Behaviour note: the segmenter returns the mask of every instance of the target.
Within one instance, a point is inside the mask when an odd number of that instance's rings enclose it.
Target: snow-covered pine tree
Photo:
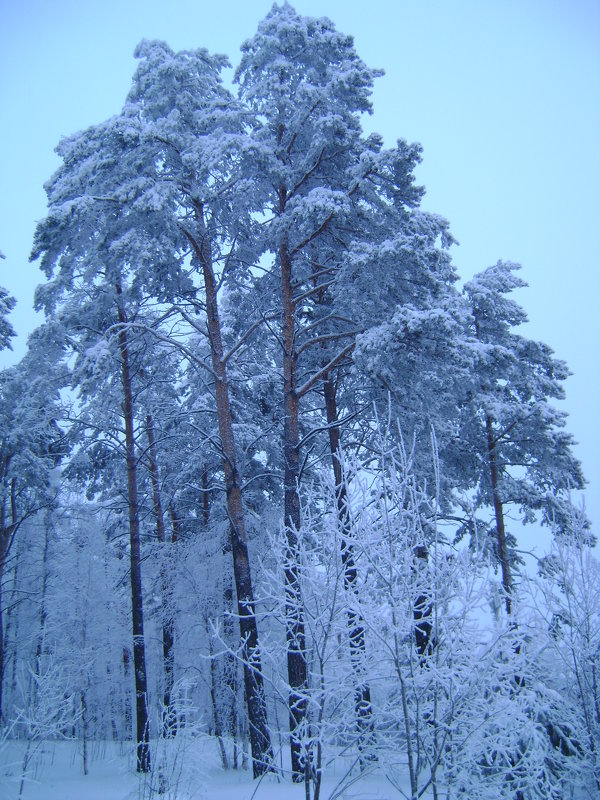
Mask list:
[[[22,525],[41,511],[52,506],[58,493],[54,478],[54,472],[66,450],[64,435],[57,423],[61,416],[58,390],[64,385],[64,374],[53,371],[53,355],[62,347],[54,339],[48,328],[40,328],[30,337],[28,351],[19,364],[0,371],[0,722],[2,718],[2,688],[4,676],[4,644],[1,590],[3,573],[15,539]]]
[[[301,524],[299,494],[301,462],[300,400],[353,349],[353,322],[336,318],[336,329],[328,329],[326,320],[310,317],[314,297],[330,283],[340,261],[327,262],[332,254],[344,247],[344,228],[374,165],[380,142],[376,137],[364,141],[361,135],[360,114],[371,110],[370,96],[376,71],[368,69],[356,55],[351,38],[337,32],[330,20],[303,18],[287,3],[274,7],[260,25],[255,36],[242,46],[243,55],[236,73],[240,96],[253,113],[252,135],[242,160],[253,191],[254,208],[267,222],[257,243],[256,257],[265,252],[272,261],[267,277],[261,283],[262,298],[256,302],[266,310],[279,309],[283,398],[284,526],[288,543],[285,568],[290,727],[293,780],[300,781],[308,776],[309,764],[302,763],[300,738],[306,725],[307,691],[306,646],[301,597],[297,571],[297,539]],[[307,362],[305,352],[315,347],[322,357],[321,342],[332,345],[333,355],[325,366]]]
[[[155,206],[165,216],[164,229],[177,231],[171,246],[179,261],[179,287],[171,289],[171,298],[177,301],[179,313],[194,330],[207,336],[210,347],[210,361],[206,365],[214,381],[215,402],[230,527],[230,535],[241,637],[243,644],[244,673],[254,771],[257,776],[269,768],[272,752],[267,721],[246,529],[227,375],[228,361],[237,348],[227,351],[220,318],[218,294],[234,268],[236,280],[245,271],[236,242],[244,240],[240,222],[247,218],[249,209],[235,169],[237,154],[244,138],[244,116],[240,106],[222,86],[219,72],[226,63],[224,57],[211,56],[204,50],[174,54],[166,45],[156,42],[142,42],[136,53],[141,60],[125,110],[128,115],[140,122],[140,145],[137,156],[155,173],[148,180],[156,199]],[[192,267],[193,282],[184,280],[189,259]]]
[[[471,397],[461,434],[475,453],[478,465],[478,504],[492,507],[494,512],[493,536],[496,555],[501,568],[506,610],[510,614],[517,558],[514,551],[517,538],[506,529],[506,507],[516,508],[524,522],[533,522],[537,512],[541,512],[541,521],[558,534],[567,534],[576,515],[568,493],[585,485],[580,463],[573,454],[573,437],[564,430],[567,414],[550,404],[564,397],[563,383],[569,374],[566,364],[555,358],[549,346],[526,338],[512,330],[527,320],[525,311],[508,294],[527,284],[516,275],[519,265],[501,261],[474,277],[463,287],[472,312],[471,326],[475,356],[473,379],[470,385]]]
[[[236,74],[241,96],[256,116],[251,141],[245,152],[247,175],[252,181],[256,209],[264,220],[256,242],[267,272],[256,285],[265,313],[278,307],[282,325],[277,331],[281,352],[281,381],[283,385],[284,522],[288,535],[287,582],[289,599],[288,642],[290,669],[290,718],[292,730],[302,725],[304,710],[302,690],[305,679],[301,606],[294,570],[295,541],[300,524],[298,496],[303,444],[311,439],[311,423],[300,402],[311,392],[327,387],[329,415],[336,405],[330,391],[335,384],[328,380],[352,354],[357,335],[393,314],[396,305],[452,281],[455,275],[442,248],[451,240],[444,219],[416,210],[423,191],[414,185],[413,169],[420,156],[420,147],[399,141],[395,148],[383,149],[380,136],[363,137],[360,115],[371,110],[370,94],[378,71],[368,69],[356,55],[351,38],[337,32],[330,20],[303,18],[286,2],[282,7],[274,6],[254,37],[243,45],[242,59]],[[367,689],[358,680],[357,709],[359,719],[368,705]],[[351,592],[355,573],[347,546],[343,555],[347,566],[347,587]],[[298,780],[301,772],[292,740],[293,773]],[[330,418],[320,425],[334,431],[339,421]],[[360,625],[351,624],[356,644],[361,640]]]
[[[10,340],[15,336],[15,332],[7,317],[8,313],[14,308],[16,301],[4,288],[0,287],[0,349],[11,348]]]
[[[14,307],[16,303],[15,299],[2,287],[0,287],[0,350],[7,348],[11,348],[10,339],[14,337],[15,333],[14,329],[6,317]],[[0,250],[0,259],[6,259],[5,255]]]
[[[131,327],[161,283],[151,268],[154,264],[172,263],[173,259],[163,240],[149,240],[145,235],[155,219],[152,214],[152,198],[139,193],[141,179],[139,165],[131,156],[131,133],[127,121],[115,118],[61,141],[57,151],[64,161],[46,187],[49,207],[48,216],[39,224],[35,235],[32,259],[41,258],[41,267],[49,280],[36,290],[36,305],[63,330],[65,342],[75,356],[73,375],[74,386],[79,386],[86,420],[80,419],[82,427],[113,439],[125,456],[130,543],[130,573],[136,712],[137,768],[146,773],[150,768],[149,729],[141,567],[140,525],[136,450],[134,382],[138,363]],[[103,419],[95,420],[89,401],[103,395],[109,399]],[[138,203],[127,201],[132,192]],[[102,424],[109,421],[111,426],[102,430]]]

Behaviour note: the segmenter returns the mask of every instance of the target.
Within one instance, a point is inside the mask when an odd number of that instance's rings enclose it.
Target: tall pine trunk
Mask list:
[[[285,609],[289,695],[288,699],[292,776],[294,782],[302,782],[305,778],[309,755],[303,753],[302,741],[303,729],[306,725],[308,680],[303,606],[298,571],[298,535],[301,525],[299,491],[300,465],[299,440],[299,397],[297,393],[297,355],[295,337],[295,305],[293,297],[292,264],[285,240],[279,250],[281,273],[284,415],[283,449],[284,457],[284,527],[286,539],[286,553],[284,570],[285,582]]]
[[[187,235],[202,268],[205,288],[206,314],[211,353],[211,363],[215,381],[215,397],[228,511],[234,575],[244,668],[244,681],[249,723],[253,770],[254,778],[259,776],[272,768],[273,752],[267,722],[266,704],[247,539],[243,509],[241,484],[238,470],[228,386],[217,297],[218,288],[214,272],[209,240],[205,232],[203,206],[198,202],[196,209],[196,218],[202,237],[199,243],[189,232]]]
[[[177,731],[177,721],[172,704],[172,698],[174,679],[174,627],[173,612],[165,550],[166,540],[164,516],[160,492],[160,485],[153,420],[151,414],[146,415],[146,430],[148,441],[148,462],[152,488],[153,504],[155,514],[157,538],[161,548],[160,579],[160,586],[162,601],[162,639],[164,683],[163,692],[163,708],[162,731],[164,737],[173,737]]]
[[[330,374],[325,374],[323,384],[332,466],[334,476],[338,522],[341,538],[340,547],[342,564],[344,572],[344,588],[351,601],[359,599],[358,575],[354,554],[347,488],[343,473],[341,455],[342,457],[337,406],[336,387]],[[354,681],[354,700],[361,768],[365,767],[369,754],[364,752],[373,744],[373,728],[371,694],[366,672],[366,656],[365,625],[361,614],[350,606],[347,613],[350,655]]]
[[[130,740],[132,735],[132,709],[129,688],[130,676],[131,653],[128,647],[123,647],[122,654],[123,675],[125,688],[125,694],[123,698],[123,718],[125,730],[125,736],[126,740]]]
[[[2,701],[3,697],[4,671],[5,656],[4,647],[4,634],[3,619],[2,596],[2,588],[3,566],[1,558],[0,561],[0,728],[4,722]]]
[[[233,767],[237,769],[237,706],[237,681],[238,663],[235,653],[237,648],[234,615],[235,614],[232,576],[224,573],[222,586],[223,614],[222,635],[225,646],[225,652],[218,656],[213,653],[208,612],[206,619],[206,631],[209,638],[210,654],[211,699],[213,705],[215,732],[219,745],[223,769],[229,770],[230,766],[226,743],[226,739],[230,739],[233,745]],[[210,493],[207,467],[205,463],[202,474],[203,520],[204,531],[208,534],[210,519]],[[231,557],[231,539],[226,535],[222,545],[222,553],[225,558]]]
[[[224,575],[222,590],[223,608],[223,640],[226,646],[226,650],[221,658],[220,681],[222,688],[218,712],[222,717],[221,728],[230,739],[233,747],[232,767],[238,769],[238,715],[237,711],[238,695],[238,663],[235,653],[235,643],[234,600],[233,583],[230,575]],[[208,501],[209,495],[207,469],[205,465],[203,476],[203,494],[206,505],[206,514],[208,514]],[[231,540],[227,537],[223,542],[222,553],[226,558],[231,552]],[[204,528],[208,529],[208,517]]]
[[[496,442],[494,436],[492,417],[487,412],[485,418],[487,455],[496,527],[497,552],[501,567],[502,581],[505,597],[505,605],[507,613],[511,617],[513,585],[507,545],[503,506],[499,492],[500,475],[496,455]],[[473,310],[476,336],[481,340],[480,327],[475,310]]]
[[[20,552],[17,550],[14,561],[14,566],[12,574],[12,586],[6,609],[5,623],[0,644],[0,726],[1,728],[6,702],[6,688],[10,689],[10,696],[14,697],[16,686],[17,650],[19,621],[16,600],[19,583]],[[5,574],[6,562],[0,558],[0,630],[2,630],[2,610],[3,606],[2,591],[2,579]],[[10,662],[11,666],[10,675],[10,682],[8,670],[9,660],[8,656],[11,637],[12,635],[13,644]]]
[[[41,584],[39,593],[40,599],[39,630],[36,643],[34,665],[30,672],[28,703],[30,710],[36,715],[38,710],[39,688],[41,684],[40,679],[43,673],[42,658],[45,650],[46,628],[47,621],[46,598],[48,583],[48,565],[49,531],[48,517],[46,516],[44,523],[44,541],[42,555],[42,563]],[[32,748],[35,736],[28,736],[21,769],[21,778],[18,796],[18,800],[23,797],[28,768],[32,757]],[[73,726],[71,735],[75,736],[75,726]],[[13,506],[13,519],[15,518]]]
[[[496,529],[498,556],[501,565],[502,583],[505,595],[506,614],[511,615],[511,604],[513,589],[512,577],[507,545],[503,508],[499,493],[499,472],[497,463],[492,418],[486,414],[486,429],[488,460],[492,490]]]
[[[42,656],[44,651],[47,616],[46,599],[48,583],[48,563],[49,541],[49,530],[50,526],[47,514],[44,520],[44,541],[42,555],[42,576],[40,594],[40,632],[36,643],[35,658],[35,667],[37,675],[41,674],[41,664]]]
[[[3,555],[0,551],[0,728],[4,722],[3,699],[3,693],[5,666],[5,634],[3,622],[2,588],[3,575],[4,569],[4,560]],[[0,537],[3,537],[3,532],[0,530]],[[9,626],[7,622],[7,632]]]
[[[140,530],[134,431],[133,400],[128,341],[126,325],[127,319],[121,301],[122,292],[120,284],[116,284],[119,328],[118,341],[121,359],[121,372],[123,392],[123,413],[125,428],[129,526],[130,538],[130,576],[132,611],[133,649],[136,704],[136,736],[137,772],[150,772],[149,724],[148,711],[147,678],[146,670],[141,567]]]
[[[4,496],[9,495],[10,499],[10,523],[7,518],[6,499],[0,505],[0,727],[4,719],[3,704],[3,692],[5,665],[5,654],[3,621],[2,590],[2,582],[9,552],[17,525],[16,498],[15,479],[13,478],[9,481],[6,475],[10,459],[8,458],[2,461],[3,481]]]

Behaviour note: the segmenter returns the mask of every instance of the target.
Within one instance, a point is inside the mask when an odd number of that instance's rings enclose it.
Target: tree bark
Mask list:
[[[346,483],[344,479],[341,460],[340,432],[336,424],[338,420],[336,387],[331,376],[326,374],[323,380],[326,414],[335,487],[338,523],[341,536],[340,547],[344,578],[344,589],[351,598],[359,599],[358,575],[354,555],[354,550],[351,537],[351,524]],[[354,699],[361,769],[366,766],[365,751],[373,742],[373,731],[372,708],[370,689],[366,674],[366,657],[365,626],[361,614],[350,607],[347,613],[351,665],[354,678]]]
[[[121,359],[121,372],[123,391],[123,413],[125,428],[130,546],[130,576],[132,611],[133,648],[136,703],[136,728],[137,772],[149,773],[151,766],[150,759],[148,705],[143,610],[139,513],[133,415],[133,400],[128,341],[126,325],[127,319],[121,301],[122,292],[120,284],[116,285],[119,328],[118,341]]]
[[[506,614],[511,615],[511,603],[513,587],[510,564],[507,547],[503,508],[499,493],[499,474],[496,457],[492,418],[486,414],[486,428],[488,459],[492,489],[498,551],[498,557],[500,562],[502,575],[502,583],[505,595]]]
[[[12,586],[5,614],[5,622],[0,641],[0,699],[0,727],[2,723],[6,699],[6,688],[7,682],[11,694],[14,698],[16,686],[17,650],[19,618],[16,601],[19,581],[19,574],[20,554],[17,549],[12,576]],[[6,562],[0,558],[0,630],[2,630],[2,611],[4,601],[2,597],[2,581],[5,574]],[[10,682],[8,682],[9,650],[11,635],[14,643],[10,659],[11,668],[10,673]]]
[[[223,640],[227,648],[220,660],[220,681],[223,687],[220,699],[219,712],[222,716],[222,722],[221,726],[233,743],[233,768],[237,770],[237,738],[238,662],[234,654],[235,646],[234,601],[233,584],[230,576],[224,574],[222,587],[223,609]],[[230,539],[226,538],[223,543],[222,552],[225,557],[229,556],[231,549]],[[208,498],[208,480],[205,466],[203,477],[204,496],[206,502]]]
[[[414,560],[413,565],[413,575],[419,592],[413,603],[413,613],[415,646],[419,659],[420,666],[424,667],[427,663],[427,658],[432,655],[434,646],[433,635],[433,604],[431,596],[423,587],[421,572],[426,568],[429,554],[426,546],[421,544],[413,547]]]
[[[47,515],[44,521],[44,542],[42,556],[42,577],[40,595],[40,633],[36,645],[35,657],[36,669],[39,674],[45,641],[45,634],[47,618],[46,599],[48,580],[48,561],[49,539],[49,523]]]
[[[123,699],[123,715],[127,740],[131,739],[132,735],[132,709],[129,691],[126,687],[125,695]],[[130,680],[130,673],[131,653],[127,647],[123,647],[122,654],[123,673],[125,686],[128,687]]]
[[[0,726],[3,720],[3,690],[5,666],[5,657],[2,598],[2,582],[9,553],[16,533],[22,521],[17,519],[16,478],[8,479],[8,469],[11,457],[10,456],[2,461],[3,500],[0,506]],[[6,498],[8,494],[10,513],[10,524],[7,518]],[[15,673],[16,653],[13,663],[13,676]],[[15,579],[18,566],[18,561],[15,570]]]
[[[179,537],[179,520],[176,511],[172,502],[169,505],[169,512],[171,519],[171,532],[172,530],[171,539],[172,543],[174,544],[178,541]]]
[[[4,645],[3,609],[2,604],[2,590],[3,568],[3,563],[0,557],[0,728],[4,722],[3,709],[3,695],[4,673],[5,656]]]
[[[308,684],[304,617],[298,569],[299,558],[298,547],[298,535],[301,526],[299,492],[300,463],[299,442],[299,397],[297,391],[297,357],[295,337],[295,304],[293,299],[292,264],[285,240],[279,250],[281,273],[283,365],[284,413],[283,447],[284,455],[284,527],[286,538],[286,553],[284,569],[285,583],[285,608],[289,696],[288,700],[292,775],[293,782],[303,782],[307,776],[304,760],[302,742],[303,729],[306,725]]]
[[[221,445],[234,574],[244,667],[244,680],[249,723],[253,770],[254,778],[272,769],[273,753],[267,722],[266,704],[247,539],[243,509],[241,485],[237,462],[227,379],[226,363],[223,358],[223,346],[217,296],[217,287],[208,237],[203,235],[199,241],[188,233],[188,238],[201,265],[204,279],[207,323],[211,352],[211,364],[215,379],[215,395],[218,425]],[[202,204],[198,203],[196,209],[196,219],[201,233],[205,234]]]
[[[157,538],[161,547],[160,582],[162,601],[162,639],[164,682],[163,696],[162,729],[163,737],[173,737],[177,732],[177,721],[172,704],[172,698],[174,679],[174,627],[173,612],[168,572],[165,557],[166,538],[164,516],[160,492],[160,486],[154,427],[152,416],[147,413],[146,420],[146,430],[148,441],[148,460],[152,489],[154,511],[155,513]]]
[[[225,645],[225,652],[220,656],[213,655],[212,644],[210,655],[211,693],[214,711],[215,731],[218,739],[224,769],[230,769],[228,754],[222,737],[228,737],[233,742],[233,766],[237,770],[237,733],[236,726],[237,682],[238,662],[234,652],[237,648],[235,631],[233,582],[230,575],[224,574],[222,590],[223,606],[223,641]],[[205,463],[202,474],[203,522],[205,531],[208,535],[210,517],[210,493],[208,481],[208,471]],[[225,536],[222,546],[222,553],[225,558],[231,557],[231,537]],[[207,619],[207,636],[211,635]]]
[[[3,501],[0,505],[0,726],[3,721],[3,693],[5,658],[3,618],[2,593],[2,581],[16,523],[16,511],[14,499],[14,478],[9,482],[7,476],[9,459],[4,459],[2,465]],[[6,494],[10,494],[11,522],[7,521]]]

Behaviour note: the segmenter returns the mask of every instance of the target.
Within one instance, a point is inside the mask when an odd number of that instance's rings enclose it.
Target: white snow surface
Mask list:
[[[157,769],[149,776],[135,774],[134,743],[90,742],[88,746],[88,775],[83,774],[81,741],[46,741],[32,744],[21,800],[159,800],[289,800],[304,800],[305,784],[294,785],[288,777],[272,774],[253,781],[251,770],[223,770],[220,765],[216,741],[210,737],[200,737],[182,746],[175,742],[173,750],[165,759],[166,768],[171,774],[171,785],[159,795]],[[320,796],[322,800],[392,800],[403,796],[386,778],[380,768],[361,776],[357,769],[350,772],[351,762],[341,757],[328,766],[325,772]],[[27,742],[10,740],[0,744],[0,800],[18,800]],[[401,781],[400,787],[409,794],[408,782]],[[156,757],[156,745],[152,753]],[[426,792],[425,800],[431,796]]]

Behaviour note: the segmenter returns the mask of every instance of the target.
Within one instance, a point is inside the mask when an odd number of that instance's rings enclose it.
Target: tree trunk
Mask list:
[[[3,476],[3,495],[10,494],[11,523],[8,523],[5,502],[0,503],[0,727],[4,719],[3,706],[3,691],[5,664],[5,655],[3,618],[2,593],[2,582],[5,568],[16,525],[16,510],[14,477],[10,482],[10,490],[8,486],[8,478]],[[10,458],[3,461],[3,471],[6,472]]]
[[[49,522],[47,514],[44,523],[44,541],[42,557],[42,578],[40,594],[40,633],[37,640],[35,654],[36,674],[40,674],[41,668],[41,660],[43,653],[45,641],[45,634],[47,618],[46,602],[46,598],[48,582],[48,567],[49,535]]]
[[[19,619],[16,600],[18,588],[20,555],[19,549],[17,549],[12,576],[12,586],[6,610],[4,628],[0,642],[0,701],[0,727],[5,713],[7,683],[10,691],[10,697],[14,697],[16,685],[17,650]],[[0,558],[0,630],[2,626],[2,611],[3,607],[2,590],[2,581],[5,574],[6,562]],[[12,652],[9,659],[9,647],[11,636],[13,640]],[[9,674],[8,669],[9,663],[11,664],[10,681],[8,681]]]
[[[298,569],[298,535],[301,526],[299,492],[300,463],[299,442],[299,398],[297,392],[297,356],[295,338],[295,306],[293,298],[292,265],[285,241],[280,248],[282,308],[284,419],[283,449],[284,453],[284,526],[286,538],[285,577],[285,608],[289,697],[288,701],[289,713],[292,777],[294,782],[303,782],[306,776],[304,758],[308,759],[310,755],[302,753],[302,738],[306,724],[308,687],[304,617]]]
[[[149,469],[152,487],[153,501],[156,523],[157,538],[161,547],[160,582],[162,602],[162,641],[164,678],[162,732],[164,737],[173,737],[177,731],[177,721],[172,704],[172,698],[174,678],[174,629],[173,612],[167,565],[165,557],[166,538],[164,516],[161,499],[157,456],[153,422],[152,418],[149,413],[146,418],[146,429],[148,441],[148,457]]]
[[[223,624],[223,639],[230,650],[224,653],[221,666],[223,689],[222,697],[223,705],[224,728],[233,745],[233,768],[237,770],[237,734],[238,674],[238,662],[233,651],[235,641],[233,607],[233,590],[232,581],[225,575],[225,584],[223,588],[224,617]]]
[[[507,614],[511,616],[511,603],[513,588],[511,571],[507,547],[503,508],[499,493],[499,474],[496,459],[492,420],[490,416],[486,414],[486,428],[488,455],[488,459],[492,489],[498,551],[498,557],[500,562]]]
[[[136,702],[136,729],[137,771],[145,773],[150,772],[149,724],[143,610],[139,514],[133,415],[133,401],[127,330],[125,326],[127,321],[125,313],[120,301],[121,295],[121,285],[117,284],[119,332],[118,339],[121,358],[121,372],[123,391],[123,412],[125,428],[130,544],[130,572],[132,615],[134,671]]]
[[[209,616],[207,612],[205,620],[205,624],[206,632],[209,644],[210,674],[210,693],[213,712],[214,730],[214,734],[218,743],[222,767],[226,771],[230,769],[229,761],[227,751],[223,737],[223,730],[221,722],[221,704],[218,697],[218,689],[219,677],[217,673],[217,662],[214,654],[211,633]]]
[[[87,706],[85,693],[82,689],[80,693],[81,714],[82,726],[82,765],[83,773],[86,777],[88,774],[88,729]]]
[[[223,358],[223,347],[217,297],[217,289],[208,237],[203,236],[200,244],[188,233],[188,238],[200,262],[204,276],[207,324],[211,351],[211,363],[215,381],[215,395],[218,425],[221,444],[227,508],[229,518],[231,543],[244,668],[244,680],[250,730],[250,737],[254,778],[272,769],[273,752],[267,722],[266,704],[250,567],[240,481],[238,470],[227,379],[226,364]],[[203,233],[204,227],[202,205],[197,206],[197,221]]]
[[[413,574],[417,587],[418,594],[413,603],[413,613],[415,646],[421,668],[427,664],[427,658],[432,655],[435,642],[432,635],[433,631],[433,603],[430,595],[423,587],[423,581],[421,575],[427,565],[429,552],[425,545],[416,545],[413,549],[414,560],[413,565]]]
[[[238,672],[238,662],[235,654],[236,642],[234,618],[234,604],[233,583],[230,575],[224,575],[222,588],[223,608],[223,640],[226,646],[226,650],[220,660],[220,680],[223,690],[220,697],[219,712],[222,716],[221,728],[231,740],[233,745],[233,768],[237,770],[237,732]],[[226,538],[223,543],[222,552],[225,557],[229,556],[231,549],[230,539]],[[203,476],[204,497],[206,502],[209,495],[206,467]]]
[[[38,709],[37,705],[39,697],[38,692],[40,684],[39,680],[42,675],[42,657],[44,653],[47,616],[46,607],[46,597],[48,577],[47,567],[48,557],[49,533],[48,519],[46,518],[44,524],[44,543],[42,559],[42,578],[40,590],[40,603],[39,632],[37,637],[33,670],[30,670],[28,705],[35,718]],[[21,771],[21,777],[18,800],[22,800],[28,767],[32,756],[32,745],[37,735],[32,731],[33,735],[28,736],[27,744],[23,759]],[[72,730],[72,736],[75,737],[75,726]]]
[[[169,505],[169,512],[171,519],[171,532],[172,530],[171,539],[172,543],[174,544],[178,541],[179,537],[179,520],[172,501]]]
[[[124,705],[123,714],[127,741],[132,738],[132,710],[130,696],[128,687],[130,680],[130,673],[131,653],[127,647],[123,647],[122,654],[123,673],[126,690],[124,698]]]
[[[337,425],[338,417],[335,383],[329,374],[324,374],[323,383],[330,448],[335,485],[338,522],[341,538],[340,546],[342,563],[344,571],[344,589],[351,599],[359,600],[358,576],[351,537],[351,523],[347,493],[347,488],[342,469],[340,435]],[[349,607],[347,620],[348,624],[350,655],[354,679],[354,695],[356,722],[359,736],[358,744],[361,768],[366,766],[364,750],[373,744],[373,726],[370,688],[366,674],[366,657],[365,626],[361,614]]]
[[[2,595],[3,563],[3,561],[0,557],[0,728],[4,721],[2,700],[3,702],[4,665],[5,663],[4,635],[3,618]]]
[[[155,512],[157,537],[159,543],[164,544],[166,540],[165,530],[164,517],[160,492],[160,486],[153,419],[151,415],[147,413],[146,420],[146,432],[148,440],[148,464],[152,488],[154,512]]]
[[[222,638],[225,645],[225,652],[218,657],[213,654],[210,629],[207,616],[206,629],[210,644],[211,695],[214,709],[215,733],[218,740],[224,770],[230,768],[226,745],[224,739],[229,738],[233,743],[234,758],[233,765],[237,769],[236,732],[237,675],[238,663],[235,653],[237,642],[235,631],[235,615],[232,575],[223,574],[222,596],[223,600],[223,628]],[[210,491],[208,481],[208,471],[205,463],[202,474],[203,522],[204,530],[208,535],[210,519]],[[226,535],[222,544],[222,553],[226,560],[231,557],[231,537]]]

